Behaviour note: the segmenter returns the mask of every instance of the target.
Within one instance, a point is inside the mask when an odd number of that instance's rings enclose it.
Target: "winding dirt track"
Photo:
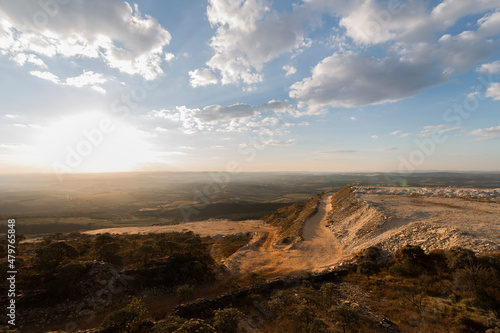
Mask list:
[[[277,277],[286,274],[300,273],[306,271],[321,271],[337,263],[341,258],[342,252],[340,244],[333,234],[326,226],[328,212],[331,210],[331,196],[326,196],[321,202],[317,213],[305,222],[302,233],[303,241],[288,246],[276,245],[277,230],[261,233],[257,236],[261,239],[254,244],[240,250],[227,260],[226,264],[232,272],[243,275],[253,272],[255,272],[267,278]]]

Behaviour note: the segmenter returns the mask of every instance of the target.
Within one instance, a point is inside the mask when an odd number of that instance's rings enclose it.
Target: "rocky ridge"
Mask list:
[[[347,186],[332,197],[332,204],[334,208],[329,216],[329,227],[342,244],[344,255],[348,256],[369,246],[376,246],[388,253],[392,253],[406,244],[417,245],[427,251],[438,248],[447,249],[457,246],[471,249],[478,254],[500,250],[500,240],[496,232],[490,232],[489,228],[497,227],[500,223],[500,217],[497,213],[499,208],[500,189],[427,188],[410,188]],[[478,224],[483,230],[473,230],[455,216],[465,210],[474,219],[474,213],[467,211],[476,202],[484,212],[491,208],[489,224]],[[406,209],[410,212],[403,217],[399,212]],[[425,211],[429,206],[434,209],[430,212]],[[398,210],[392,208],[396,205],[401,205]]]

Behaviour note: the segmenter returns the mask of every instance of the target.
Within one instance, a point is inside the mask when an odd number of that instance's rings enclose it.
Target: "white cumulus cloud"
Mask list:
[[[215,53],[207,63],[210,68],[220,74],[222,84],[237,84],[241,82],[250,85],[263,81],[263,77],[260,72],[265,64],[271,60],[285,53],[300,47],[304,39],[300,20],[296,15],[286,14],[279,15],[271,9],[271,4],[266,0],[237,0],[233,1],[221,0],[210,0],[207,10],[208,19],[211,25],[217,27],[216,33],[212,38],[210,44]]]
[[[164,59],[164,47],[170,43],[171,35],[153,17],[141,15],[137,5],[131,6],[126,2],[115,0],[104,1],[90,0],[84,2],[72,1],[61,3],[54,1],[52,7],[43,7],[41,1],[18,0],[4,3],[0,9],[0,53],[9,54],[14,61],[21,65],[27,62],[46,68],[43,58],[52,58],[56,57],[71,58],[77,61],[83,58],[100,59],[110,67],[131,75],[138,74],[149,81],[162,73],[161,64]]]
[[[189,71],[190,81],[190,85],[193,87],[205,86],[214,84],[218,84],[218,80],[215,74],[209,69],[205,68],[206,69],[197,69],[193,71]]]

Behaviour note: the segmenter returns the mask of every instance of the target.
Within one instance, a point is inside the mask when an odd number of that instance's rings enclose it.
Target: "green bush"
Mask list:
[[[193,299],[194,295],[194,287],[186,284],[181,286],[176,289],[176,294],[181,304],[182,303],[183,303]]]
[[[219,332],[219,330],[214,329],[214,327],[213,327],[204,321],[200,319],[190,319],[185,322],[180,328],[175,331],[175,333],[195,333],[193,332],[202,333],[212,333]],[[229,332],[233,333],[237,331],[236,330],[232,330],[230,331],[220,331],[222,332]]]
[[[215,311],[214,322],[214,327],[218,333],[233,333],[237,331],[240,318],[244,315],[235,308],[226,308],[224,309],[220,309]]]
[[[79,252],[74,246],[70,245],[65,242],[55,242],[44,245],[35,250],[34,265],[41,271],[45,271],[47,272],[53,270],[58,267],[60,263],[64,261],[64,260],[77,258],[79,256]]]
[[[122,265],[123,263],[123,257],[119,254],[121,249],[121,247],[119,243],[114,241],[110,242],[100,245],[97,250],[98,259],[103,261],[106,262],[117,265]]]
[[[148,312],[142,301],[138,299],[135,299],[125,307],[119,310],[113,312],[107,315],[101,325],[101,332],[105,333],[124,332],[136,332],[142,322],[147,316]]]
[[[477,263],[477,259],[473,251],[464,248],[458,247],[452,247],[447,254],[447,264],[450,270],[454,271]]]
[[[469,265],[464,268],[456,270],[453,275],[455,284],[459,289],[464,288],[473,295],[479,302],[483,306],[500,314],[500,276],[493,268],[475,264],[477,265]]]
[[[372,275],[377,274],[380,270],[379,266],[373,261],[368,260],[364,260],[357,265],[357,273],[369,276]]]
[[[410,277],[414,277],[419,276],[424,272],[428,271],[428,267],[427,256],[423,250],[420,246],[406,245],[405,246],[397,250],[392,260],[391,271],[392,274],[401,276]]]
[[[337,303],[338,295],[339,297],[340,293],[336,285],[332,283],[326,283],[321,286],[320,291],[321,296],[324,304],[328,306],[330,306]]]
[[[86,266],[80,262],[70,262],[66,264],[62,264],[56,268],[56,278],[50,291],[59,296],[71,296],[79,293],[79,283],[83,278],[86,270]]]
[[[299,304],[295,309],[294,313],[298,320],[303,323],[306,327],[314,320],[315,316],[315,310],[312,306],[305,304]]]
[[[169,316],[153,327],[152,332],[155,333],[170,333],[174,332],[182,327],[183,325],[187,320],[183,318],[176,316]]]
[[[355,311],[344,305],[332,307],[331,312],[333,317],[339,324],[341,326],[344,333],[346,332],[348,328],[355,327],[359,326],[359,320],[360,320],[359,316]]]
[[[268,309],[273,313],[278,313],[283,311],[286,305],[290,300],[292,296],[286,291],[284,290],[280,290],[277,292],[272,296],[267,304]]]

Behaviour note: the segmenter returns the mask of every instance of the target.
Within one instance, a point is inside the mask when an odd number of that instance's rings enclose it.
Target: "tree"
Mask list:
[[[71,245],[64,242],[53,242],[55,243],[50,243],[46,246],[42,246],[35,251],[35,255],[34,259],[35,263],[39,270],[44,271],[49,271],[53,270],[58,267],[60,263],[67,259],[73,259],[78,257],[79,253],[77,249]]]
[[[97,255],[98,259],[103,261],[106,262],[117,265],[122,265],[123,261],[123,257],[119,254],[120,250],[120,246],[121,245],[116,242],[108,242],[99,246],[97,250]]]

